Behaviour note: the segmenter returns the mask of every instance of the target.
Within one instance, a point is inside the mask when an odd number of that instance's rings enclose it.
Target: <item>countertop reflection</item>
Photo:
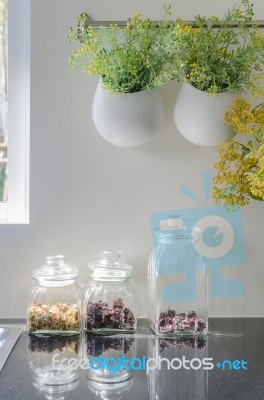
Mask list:
[[[37,338],[23,332],[13,350],[0,375],[0,400],[45,399],[53,400],[73,399],[77,400],[96,399],[181,400],[264,400],[264,351],[263,340],[264,318],[220,318],[209,320],[209,335],[198,337],[167,337],[159,338],[153,335],[147,326],[147,320],[140,320],[137,333],[133,335],[100,336],[88,335],[64,338]],[[52,358],[55,353],[60,367],[53,369]],[[91,361],[93,365],[93,369],[87,367]],[[128,360],[133,360],[133,364],[129,364]],[[112,362],[104,363],[111,358]],[[115,360],[119,360],[119,364],[115,364]]]

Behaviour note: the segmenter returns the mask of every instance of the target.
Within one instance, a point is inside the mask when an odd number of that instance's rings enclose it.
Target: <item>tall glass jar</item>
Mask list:
[[[207,290],[207,273],[204,258],[196,251],[197,243],[199,239],[199,231],[195,229],[191,230],[186,224],[185,220],[181,218],[171,218],[163,221],[163,228],[157,229],[153,232],[154,240],[154,246],[149,258],[148,269],[148,294],[149,302],[148,317],[150,326],[156,335],[199,334],[207,333],[208,321]],[[194,240],[196,243],[194,247]]]
[[[89,277],[89,283],[86,289],[83,310],[83,325],[85,330],[97,334],[105,334],[118,332],[133,333],[136,329],[136,297],[134,289],[130,281],[133,268],[127,264],[120,261],[122,253],[116,250],[103,251],[100,255],[100,259],[88,265]]]
[[[39,335],[70,335],[79,334],[81,327],[81,301],[79,288],[76,282],[78,275],[78,268],[67,264],[63,255],[51,256],[46,258],[46,264],[33,270],[32,276],[36,283],[29,294],[27,316],[27,327],[29,333]]]

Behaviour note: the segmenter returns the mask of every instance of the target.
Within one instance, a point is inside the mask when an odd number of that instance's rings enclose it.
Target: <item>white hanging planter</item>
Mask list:
[[[233,137],[235,133],[232,127],[224,122],[224,113],[231,107],[233,102],[238,95],[233,93],[224,92],[210,95],[206,92],[199,90],[187,83],[182,83],[178,92],[174,108],[174,121],[180,133],[188,140],[196,145],[205,146],[215,146]]]
[[[140,145],[146,142],[152,138],[162,126],[163,118],[163,105],[161,96],[158,88],[150,91],[146,90],[133,93],[127,93],[123,94],[119,93],[111,95],[109,91],[103,89],[99,81],[93,101],[92,115],[95,126],[100,135],[106,140],[116,146],[121,147],[132,147]]]

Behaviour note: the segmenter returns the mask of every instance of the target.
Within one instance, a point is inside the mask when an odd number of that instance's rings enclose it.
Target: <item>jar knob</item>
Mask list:
[[[100,257],[103,261],[104,260],[109,263],[114,263],[119,262],[120,259],[122,255],[122,252],[118,250],[107,250],[100,253]]]
[[[57,267],[65,265],[66,261],[65,257],[62,255],[57,255],[55,256],[50,256],[46,257],[46,262],[48,266],[52,266]]]
[[[160,221],[160,226],[161,230],[173,230],[178,229],[183,227],[183,219],[178,217],[172,217],[165,220]]]

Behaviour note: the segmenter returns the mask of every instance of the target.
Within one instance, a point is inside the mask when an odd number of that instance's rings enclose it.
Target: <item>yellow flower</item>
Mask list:
[[[243,206],[249,203],[253,199],[264,200],[264,102],[252,109],[247,101],[242,98],[237,98],[233,104],[233,108],[226,113],[225,117],[225,121],[234,127],[236,131],[245,134],[249,136],[249,142],[240,142],[233,140],[223,143],[219,149],[219,161],[212,166],[219,172],[213,179],[213,183],[217,186],[213,186],[213,195],[217,204],[223,203],[230,209],[236,206]]]

